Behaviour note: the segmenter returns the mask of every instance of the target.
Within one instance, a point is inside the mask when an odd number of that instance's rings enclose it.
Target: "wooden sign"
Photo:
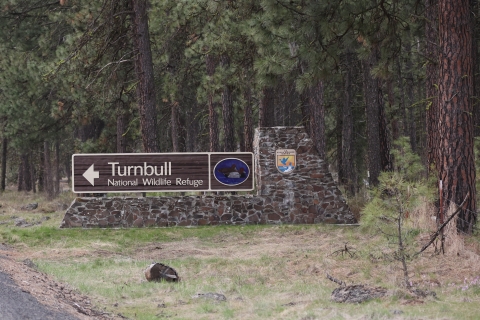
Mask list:
[[[253,154],[244,152],[230,153],[174,153],[142,154],[133,153],[129,154],[73,154],[72,159],[72,190],[76,193],[140,192],[177,192],[200,191],[251,191],[254,187]]]

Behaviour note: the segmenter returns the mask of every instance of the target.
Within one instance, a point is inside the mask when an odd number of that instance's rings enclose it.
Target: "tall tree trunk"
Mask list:
[[[67,182],[69,186],[71,182],[71,176],[72,174],[70,162],[70,158],[69,160],[68,157],[64,163],[64,166],[66,171],[67,177]]]
[[[260,100],[259,109],[259,127],[270,127],[274,126],[274,89],[271,87],[264,87],[262,90],[262,95]]]
[[[378,86],[377,90],[378,94],[379,108],[379,126],[380,146],[381,168],[382,171],[391,171],[393,168],[391,152],[391,146],[385,111],[385,106],[383,100],[383,96],[381,87],[381,83],[378,79],[376,82]]]
[[[187,152],[194,152],[199,150],[197,141],[198,129],[199,124],[195,117],[196,114],[197,104],[195,100],[187,111],[186,116],[186,137],[185,148]]]
[[[179,137],[178,110],[178,102],[174,101],[172,101],[171,106],[171,130],[172,142],[173,152],[180,152],[179,141]]]
[[[311,108],[309,100],[309,94],[308,90],[306,90],[300,94],[301,115],[301,122],[305,128],[305,131],[309,134],[311,133],[310,120],[310,115],[311,113],[310,108]]]
[[[348,194],[353,195],[355,191],[354,162],[354,145],[353,130],[354,128],[353,123],[352,106],[354,101],[353,82],[353,53],[348,51],[345,54],[345,64],[344,88],[345,90],[342,111],[342,132],[341,139],[342,137],[341,159],[343,177],[340,182],[343,184]]]
[[[253,152],[253,126],[252,103],[252,99],[251,88],[249,84],[246,89],[244,94],[246,103],[244,113],[244,152]]]
[[[99,138],[102,132],[105,125],[104,121],[98,118],[89,119],[91,118],[87,115],[83,120],[81,126],[77,127],[75,132],[75,136],[83,142],[85,142],[90,139],[93,141]]]
[[[343,163],[342,150],[342,143],[343,121],[343,108],[337,108],[336,113],[336,126],[335,130],[336,144],[336,157],[338,176],[338,182],[345,180],[343,169],[344,167]],[[342,97],[339,94],[337,97],[336,105],[340,105]],[[339,92],[343,89],[340,88],[336,88],[336,91]],[[335,87],[338,87],[342,83],[338,82]]]
[[[38,191],[41,192],[46,191],[45,181],[44,176],[45,178],[45,172],[44,174],[45,169],[44,168],[45,165],[44,148],[45,150],[44,145],[39,147],[39,154],[41,155],[40,157],[38,169]],[[71,171],[69,171],[70,173],[71,175]]]
[[[277,86],[274,93],[276,100],[275,104],[274,121],[273,123],[277,126],[285,126],[287,114],[287,111],[290,107],[289,99],[287,90],[288,86],[288,81],[282,80]]]
[[[368,59],[363,61],[364,89],[364,93],[366,108],[367,130],[367,147],[368,165],[369,183],[373,185],[378,185],[378,178],[381,170],[380,143],[381,143],[379,134],[380,130],[379,118],[380,111],[379,92],[378,94],[379,87],[377,83],[379,81],[373,78],[371,71],[378,61],[378,49],[373,48]]]
[[[36,174],[34,157],[34,153],[32,152],[30,152],[30,174],[31,188],[34,194],[35,192],[36,194]]]
[[[235,130],[237,138],[235,149],[236,151],[245,152],[244,146],[245,148],[244,128],[244,124],[240,121],[238,121],[236,127],[235,125]],[[238,112],[241,113],[241,112],[242,111]]]
[[[315,147],[321,159],[326,159],[326,149],[325,126],[325,114],[324,91],[324,85],[323,81],[318,81],[316,84],[309,88],[309,102],[310,120],[309,118],[310,126],[310,136],[313,141]]]
[[[20,162],[18,172],[18,191],[31,191],[32,189],[31,180],[30,163],[28,153],[22,153],[20,156]]]
[[[404,136],[408,136],[408,129],[407,112],[405,100],[405,92],[403,79],[401,63],[400,64],[400,60],[397,56],[396,61],[397,73],[398,83],[399,81],[400,97],[399,106],[401,114],[402,120],[402,135]]]
[[[24,190],[27,191],[31,191],[32,189],[31,171],[30,168],[31,168],[30,163],[30,158],[28,153],[25,153],[23,157],[23,161],[22,162],[24,175],[23,180],[24,178]]]
[[[408,110],[408,135],[410,139],[410,143],[412,151],[415,152],[416,150],[416,127],[414,115],[414,82],[412,57],[411,48],[412,44],[410,38],[405,47],[406,52],[407,56],[406,65],[407,72],[406,73],[406,91]]]
[[[144,152],[159,152],[157,137],[157,123],[156,102],[153,67],[152,56],[150,44],[147,10],[146,11],[147,0],[131,0],[133,11],[133,41],[135,53],[135,70],[138,81],[136,90],[137,96],[137,101],[139,109],[142,138]]]
[[[4,137],[2,140],[2,158],[1,177],[1,187],[2,191],[5,191],[6,185],[6,174],[7,154],[7,146],[8,142],[7,138]]]
[[[23,153],[20,157],[20,162],[18,167],[17,186],[17,190],[18,192],[25,191],[25,182],[24,177],[25,171],[24,173],[25,166],[25,162],[24,155]]]
[[[125,123],[126,117],[124,113],[120,111],[117,113],[116,126],[116,152],[119,153],[125,153],[126,151],[126,139],[124,135],[125,131]]]
[[[55,181],[54,192],[55,196],[58,196],[60,193],[60,182],[61,178],[60,167],[60,160],[61,162],[60,155],[60,144],[58,140],[56,140],[55,143]]]
[[[474,114],[474,136],[476,137],[480,136],[480,86],[477,81],[480,81],[479,58],[479,39],[480,25],[477,20],[479,16],[479,9],[478,0],[470,0],[471,10],[470,8],[471,16],[471,20],[473,33],[473,37],[472,54],[474,79],[473,84],[473,98],[472,98]]]
[[[222,94],[222,110],[223,120],[224,142],[224,152],[231,152],[235,151],[235,147],[234,130],[235,127],[234,122],[234,112],[232,94],[232,90],[231,85],[225,84]],[[223,54],[221,57],[221,65],[224,69],[228,69],[230,64],[230,60],[227,54]],[[225,79],[226,83],[229,80]]]
[[[44,141],[44,185],[47,196],[50,200],[54,198],[54,190],[52,169],[50,144],[48,141]]]
[[[461,203],[465,196],[469,194],[466,205],[460,212],[457,227],[462,231],[471,233],[476,220],[476,207],[475,166],[474,162],[472,104],[474,74],[472,57],[473,33],[470,15],[470,5],[469,0],[439,0],[439,49],[440,53],[438,86],[439,90],[439,123],[438,127],[439,139],[439,149],[436,157],[439,164],[439,179],[443,181],[443,197],[446,203]]]
[[[427,103],[426,112],[427,151],[427,168],[428,172],[436,167],[435,162],[438,145],[438,131],[437,127],[438,119],[438,92],[435,86],[438,78],[438,8],[438,0],[425,0],[425,10],[426,14],[425,25],[425,55],[427,60],[425,85],[426,91],[426,99]]]
[[[218,130],[218,119],[216,111],[216,104],[214,101],[214,93],[211,88],[207,94],[208,96],[209,122],[209,126],[210,148],[210,152],[218,152],[220,149],[219,145]],[[210,78],[214,75],[216,67],[216,58],[211,55],[206,55],[206,68],[207,74]]]
[[[393,86],[393,81],[390,77],[387,81],[387,92],[388,106],[390,110],[394,110],[394,106],[395,96]],[[391,122],[392,132],[392,141],[393,141],[397,140],[400,136],[400,131],[398,121],[398,114],[396,114],[392,120]]]

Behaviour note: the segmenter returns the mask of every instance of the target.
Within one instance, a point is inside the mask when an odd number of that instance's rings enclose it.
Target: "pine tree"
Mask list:
[[[473,95],[473,62],[472,57],[473,33],[470,15],[470,3],[466,0],[457,1],[449,0],[439,0],[439,51],[440,55],[439,64],[438,84],[439,98],[438,105],[439,109],[438,146],[436,158],[439,172],[439,180],[443,181],[443,195],[446,205],[450,202],[458,204],[469,194],[466,204],[459,215],[458,228],[463,231],[471,233],[476,220],[476,205],[475,168],[473,152],[473,132],[472,103],[471,99]],[[440,208],[441,211],[446,212],[446,208]]]

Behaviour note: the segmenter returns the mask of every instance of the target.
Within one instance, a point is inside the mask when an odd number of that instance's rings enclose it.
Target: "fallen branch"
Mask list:
[[[349,249],[347,245],[348,245],[348,241],[346,244],[345,242],[344,248],[335,251],[330,255],[336,255],[336,256],[340,254],[341,253],[343,258],[344,254],[348,254],[351,258],[354,258],[356,254],[355,251],[355,249],[351,248]]]
[[[328,279],[338,284],[343,287],[347,285],[346,284],[345,282],[335,278],[331,276],[327,273],[326,274],[327,279]]]
[[[414,255],[415,256],[419,255],[420,254],[428,248],[436,239],[440,234],[443,229],[453,218],[456,214],[460,212],[460,211],[463,207],[466,201],[469,196],[468,192],[467,194],[462,202],[454,213],[440,226],[434,234],[432,234],[430,241],[425,245],[423,246],[421,250]]]

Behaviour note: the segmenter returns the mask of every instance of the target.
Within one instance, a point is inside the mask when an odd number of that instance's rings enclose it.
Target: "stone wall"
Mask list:
[[[224,196],[214,195],[136,198],[128,197],[100,198],[76,198],[68,209],[60,227],[129,227],[180,226],[231,224],[286,223],[300,224],[329,223],[350,224],[356,221],[335,183],[324,160],[320,159],[303,127],[256,128],[254,145],[255,163],[255,178],[257,189],[257,195],[232,195]],[[295,149],[297,153],[297,161],[295,170],[287,175],[279,172],[275,165],[275,153],[276,149]]]

